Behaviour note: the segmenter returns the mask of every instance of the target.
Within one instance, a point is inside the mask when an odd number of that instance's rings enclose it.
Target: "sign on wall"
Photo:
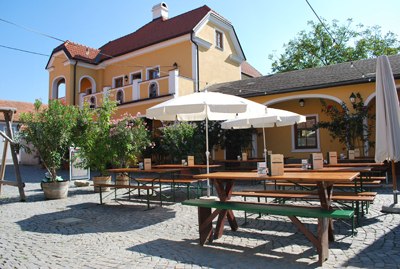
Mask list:
[[[86,169],[78,167],[75,166],[82,161],[82,160],[79,155],[79,148],[73,148],[71,147],[69,151],[70,152],[69,156],[70,164],[70,180],[81,179],[90,179],[90,168]]]

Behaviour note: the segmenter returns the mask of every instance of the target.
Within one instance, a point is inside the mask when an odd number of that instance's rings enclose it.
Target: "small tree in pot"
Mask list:
[[[113,155],[111,147],[111,139],[110,135],[111,125],[111,117],[116,107],[116,103],[107,97],[106,96],[103,100],[102,106],[94,109],[89,108],[87,105],[80,110],[80,119],[78,122],[79,130],[76,131],[80,134],[76,135],[75,144],[81,149],[80,156],[82,162],[78,164],[79,167],[88,168],[94,171],[98,172],[99,176],[91,177],[95,183],[111,183],[111,178],[106,170],[111,164]],[[95,191],[99,191],[99,189],[95,187]],[[109,190],[105,188],[104,191]]]
[[[141,156],[144,151],[148,146],[152,146],[150,139],[150,135],[145,123],[141,118],[133,116],[129,114],[125,114],[120,118],[111,121],[111,126],[110,133],[111,143],[112,161],[113,167],[120,168],[127,168],[131,165],[137,162],[139,156]],[[120,184],[126,184],[129,182],[129,178],[125,175],[120,175],[116,178],[126,181],[126,182]]]
[[[50,199],[63,198],[67,197],[69,182],[64,180],[57,175],[57,171],[61,166],[65,153],[72,144],[72,135],[75,129],[78,110],[75,106],[65,106],[60,100],[50,100],[48,107],[42,106],[42,103],[39,99],[34,102],[35,112],[22,113],[20,120],[23,125],[21,129],[20,135],[27,143],[26,149],[29,153],[35,149],[48,173],[42,183],[42,187],[44,191],[46,198]]]

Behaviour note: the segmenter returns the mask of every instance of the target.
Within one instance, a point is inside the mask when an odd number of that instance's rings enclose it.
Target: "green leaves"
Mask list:
[[[76,127],[76,118],[78,114],[78,107],[63,105],[61,101],[57,100],[50,100],[48,107],[43,107],[40,101],[36,100],[34,105],[35,107],[35,112],[25,113],[21,114],[21,121],[23,125],[21,129],[21,137],[24,138],[27,143],[28,152],[32,152],[35,148],[43,164],[50,174],[50,180],[54,181],[57,178],[56,171],[60,167],[65,155],[72,143],[72,136]]]
[[[296,37],[288,42],[288,44],[284,44],[285,52],[278,57],[271,54],[267,57],[272,61],[272,72],[283,72],[295,70],[325,66],[345,62],[376,57],[383,54],[388,55],[393,55],[400,52],[400,43],[397,36],[391,32],[382,35],[380,26],[375,26],[367,28],[360,24],[352,28],[352,19],[348,19],[346,24],[339,25],[337,20],[333,20],[331,24],[324,21],[325,27],[320,23],[316,23],[312,21],[307,22],[311,29],[307,32],[304,30],[298,33]]]

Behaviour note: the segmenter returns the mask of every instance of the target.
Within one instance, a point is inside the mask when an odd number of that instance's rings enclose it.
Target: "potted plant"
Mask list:
[[[21,137],[26,141],[25,147],[28,153],[35,151],[38,155],[43,165],[47,171],[46,176],[42,183],[44,194],[47,199],[57,199],[67,197],[69,184],[69,181],[63,179],[57,175],[57,169],[60,168],[66,152],[72,143],[72,134],[76,128],[77,107],[64,105],[60,100],[50,100],[48,107],[42,105],[41,100],[36,100],[34,104],[35,112],[22,113],[20,119],[23,126],[20,133]]]
[[[149,131],[147,130],[145,122],[137,116],[135,117],[129,114],[125,114],[120,118],[111,121],[110,137],[111,141],[112,163],[114,168],[127,168],[132,164],[137,163],[138,158],[150,144],[151,147]],[[121,182],[117,184],[129,184],[129,177],[123,174],[121,175],[117,175],[116,180]]]
[[[110,167],[113,155],[111,148],[111,139],[110,135],[111,123],[111,117],[116,107],[116,103],[107,97],[106,96],[103,100],[102,106],[97,108],[90,108],[86,105],[80,111],[80,119],[77,123],[80,127],[78,131],[80,133],[75,141],[76,145],[80,147],[81,151],[80,157],[82,161],[77,165],[80,167],[89,168],[93,171],[97,171],[99,175],[91,177],[94,183],[109,184],[111,183],[111,177],[106,170]],[[95,192],[99,192],[99,188],[95,187]],[[101,191],[108,191],[110,188],[105,188]]]

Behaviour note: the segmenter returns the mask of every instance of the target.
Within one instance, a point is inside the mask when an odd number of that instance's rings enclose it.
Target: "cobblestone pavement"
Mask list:
[[[71,183],[68,199],[59,200],[45,200],[39,183],[45,170],[35,167],[22,166],[21,170],[26,186],[27,202],[19,202],[18,188],[3,185],[0,201],[0,268],[203,268],[318,268],[316,250],[286,217],[264,216],[259,219],[252,217],[249,223],[233,233],[227,226],[223,237],[204,247],[199,246],[198,241],[197,208],[170,202],[161,207],[156,204],[154,209],[147,211],[145,203],[127,201],[115,202],[108,197],[107,204],[100,207],[98,194],[93,193],[93,187],[77,188]],[[379,195],[358,229],[358,234],[352,238],[349,223],[339,221],[335,222],[336,241],[330,245],[330,258],[324,264],[323,268],[400,268],[400,214],[387,214],[380,212],[382,205],[389,205],[393,198],[388,187],[379,190]],[[236,215],[240,226],[243,222],[243,215],[239,211]],[[5,179],[11,180],[12,172],[8,167]],[[315,220],[309,220],[311,229],[315,229]],[[186,195],[182,192],[180,200]]]

